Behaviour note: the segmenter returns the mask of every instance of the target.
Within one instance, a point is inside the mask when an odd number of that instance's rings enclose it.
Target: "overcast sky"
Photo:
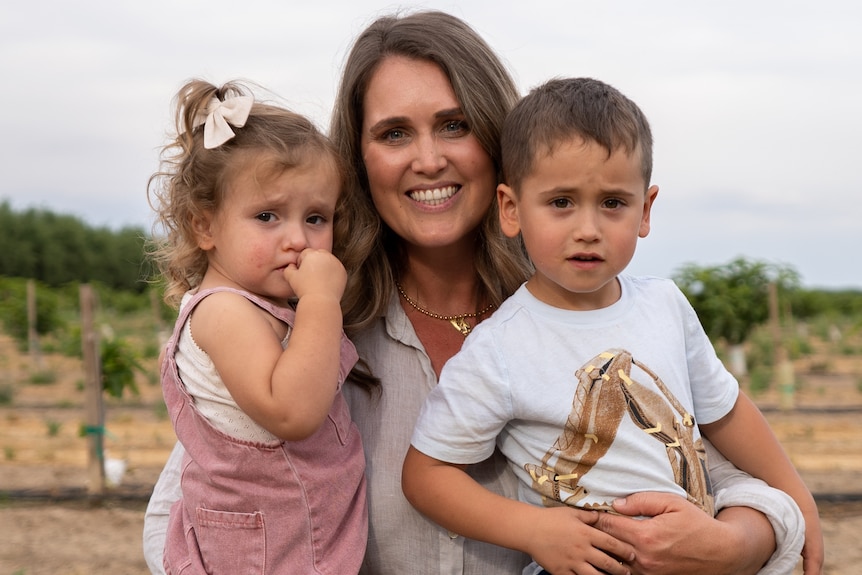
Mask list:
[[[171,98],[186,79],[200,76],[216,84],[243,77],[267,87],[326,129],[341,65],[354,36],[377,15],[399,9],[438,8],[466,19],[500,53],[524,92],[552,76],[593,76],[615,85],[640,105],[652,123],[655,140],[654,183],[660,187],[650,236],[640,242],[631,272],[669,276],[683,264],[721,265],[739,256],[794,267],[807,287],[862,288],[862,12],[862,3],[853,0],[806,2],[773,0],[677,1],[476,0],[390,3],[370,0],[304,1],[277,0],[207,1],[30,0],[0,4],[0,199],[18,210],[34,207],[75,215],[96,226],[140,226],[149,230],[152,220],[145,193],[146,180],[157,167],[158,150],[169,128]]]

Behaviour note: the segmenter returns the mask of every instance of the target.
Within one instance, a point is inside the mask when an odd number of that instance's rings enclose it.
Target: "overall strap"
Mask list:
[[[219,292],[229,292],[243,296],[256,305],[287,324],[292,329],[295,318],[295,310],[280,307],[249,292],[229,287],[215,287],[195,293],[187,304],[180,309],[173,333],[166,346],[166,353],[172,355],[178,342],[182,330],[189,316],[198,303],[211,294]]]
[[[219,292],[231,292],[242,296],[288,325],[291,331],[293,328],[296,314],[293,309],[281,307],[249,292],[235,288],[225,287],[217,287],[197,292],[180,311],[171,337],[166,345],[166,356],[172,358],[174,354],[179,341],[181,332],[190,314],[200,301],[211,294]],[[338,380],[339,389],[343,384],[354,365],[358,360],[358,355],[352,342],[342,333],[340,368]]]

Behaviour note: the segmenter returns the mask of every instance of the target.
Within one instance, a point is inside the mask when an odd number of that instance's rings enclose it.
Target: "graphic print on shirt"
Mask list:
[[[531,477],[533,489],[540,494],[546,506],[566,505],[575,506],[589,495],[579,482],[607,452],[615,438],[622,419],[625,414],[647,435],[664,444],[675,482],[685,491],[689,500],[712,516],[714,512],[713,494],[707,470],[705,451],[701,437],[694,439],[694,419],[655,373],[632,358],[629,352],[615,349],[600,353],[575,373],[578,384],[564,430],[547,452],[540,465],[528,463],[524,467]],[[664,397],[630,377],[633,364],[648,374]],[[595,509],[611,509],[610,501],[584,506]]]

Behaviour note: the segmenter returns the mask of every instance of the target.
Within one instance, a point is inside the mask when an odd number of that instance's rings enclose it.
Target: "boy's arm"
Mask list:
[[[740,469],[763,480],[771,486],[783,491],[792,497],[801,510],[806,523],[805,545],[803,551],[805,575],[819,574],[824,560],[824,547],[817,506],[811,494],[760,411],[745,394],[739,393],[733,409],[724,417],[716,422],[700,426],[702,432],[724,456]]]
[[[429,457],[411,446],[405,459],[402,476],[402,485],[405,496],[416,509],[438,524],[465,537],[484,541],[530,554],[542,567],[551,572],[598,573],[597,569],[616,575],[625,575],[628,569],[615,558],[620,557],[630,561],[633,557],[633,548],[590,526],[597,520],[598,513],[566,507],[542,508],[507,498],[487,490],[471,478],[465,471],[465,466],[452,464]]]

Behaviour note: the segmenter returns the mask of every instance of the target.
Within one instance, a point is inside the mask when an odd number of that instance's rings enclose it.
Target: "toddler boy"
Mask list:
[[[502,139],[505,184],[499,185],[497,196],[503,232],[512,237],[520,234],[536,268],[533,276],[465,341],[463,348],[443,369],[438,387],[430,394],[417,423],[403,473],[404,491],[411,503],[436,522],[463,535],[526,551],[538,562],[532,572],[627,572],[618,542],[588,525],[589,516],[560,512],[562,506],[611,511],[614,499],[644,490],[678,493],[711,515],[715,513],[701,432],[735,465],[794,497],[806,520],[805,573],[819,573],[823,558],[823,544],[815,502],[764,419],[721,363],[688,301],[671,280],[624,275],[639,238],[647,237],[658,188],[651,184],[652,138],[649,124],[639,108],[615,88],[593,79],[554,79],[534,90],[517,105],[506,122]],[[486,459],[498,445],[520,479],[520,503],[507,501],[484,490],[463,472],[463,466]]]

